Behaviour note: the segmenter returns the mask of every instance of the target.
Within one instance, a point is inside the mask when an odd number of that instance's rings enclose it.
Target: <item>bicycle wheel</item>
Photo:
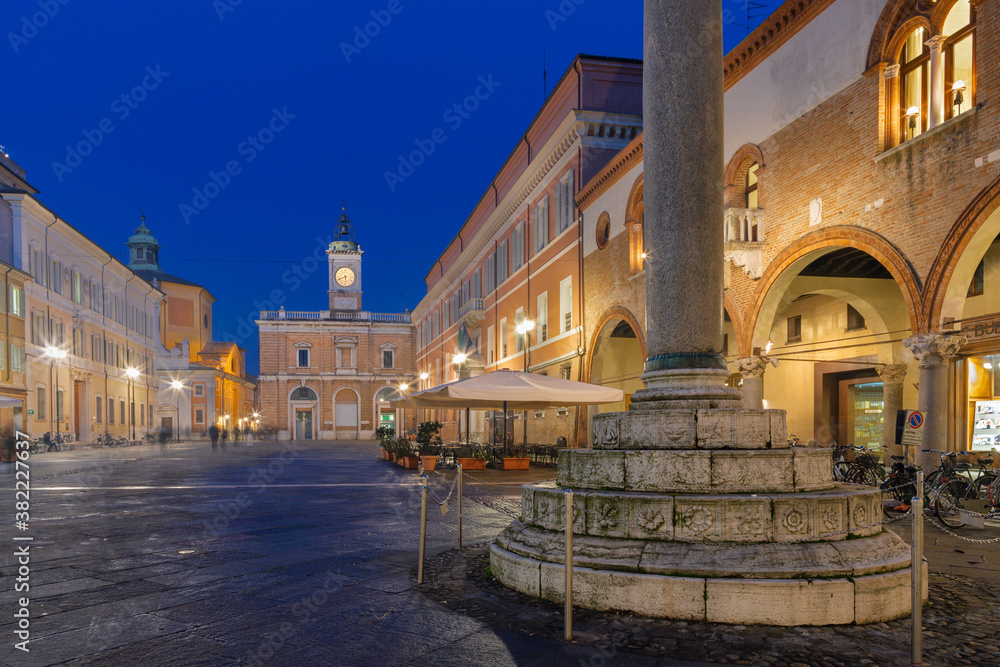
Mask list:
[[[976,481],[976,487],[977,499],[988,499],[989,497],[988,491],[991,484],[997,479],[997,475],[993,473],[987,473],[980,476]]]
[[[960,479],[953,479],[940,488],[935,499],[935,512],[939,520],[946,526],[957,529],[964,525],[961,519],[961,513],[964,502],[975,495],[975,488],[968,480]]]

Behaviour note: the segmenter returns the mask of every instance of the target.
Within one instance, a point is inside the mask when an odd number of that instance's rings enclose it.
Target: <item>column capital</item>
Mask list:
[[[948,38],[944,35],[937,35],[932,37],[925,42],[925,45],[933,51],[940,51],[945,45]]]
[[[936,333],[930,333],[913,336],[903,340],[903,345],[910,350],[917,359],[921,368],[927,368],[948,363],[958,355],[959,349],[969,341],[965,336]]]
[[[900,64],[892,64],[886,66],[884,72],[884,76],[886,79],[898,77],[900,69]]]
[[[735,364],[741,375],[745,378],[751,377],[756,378],[762,378],[764,374],[768,361],[765,357],[755,356],[741,358],[736,360]]]
[[[907,370],[907,364],[881,364],[876,367],[877,372],[884,384],[901,384],[905,377]]]

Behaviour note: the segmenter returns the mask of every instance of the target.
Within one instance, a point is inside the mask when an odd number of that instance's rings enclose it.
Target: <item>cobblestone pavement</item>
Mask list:
[[[467,477],[463,551],[456,550],[454,473],[430,474],[433,495],[453,510],[444,515],[433,501],[429,512],[427,582],[415,584],[419,507],[419,475],[379,460],[372,442],[347,444],[313,443],[298,448],[272,442],[214,450],[202,443],[79,451],[31,456],[30,522],[25,531],[15,529],[13,475],[0,477],[0,492],[11,515],[0,520],[0,602],[0,665],[372,665],[676,665],[733,663],[769,665],[907,664],[909,621],[841,628],[753,628],[652,620],[577,610],[576,643],[562,643],[562,607],[506,591],[487,575],[486,544],[518,512],[520,483],[554,476],[552,468],[516,473],[485,471]],[[991,589],[996,546],[961,543],[928,527],[927,537],[937,551],[929,556],[933,577],[926,632],[927,664],[996,664],[985,636],[996,625],[999,603]],[[30,593],[15,592],[19,570],[13,538],[30,536]],[[30,654],[16,649],[20,596],[29,596]],[[980,538],[999,532],[995,529],[968,534]]]

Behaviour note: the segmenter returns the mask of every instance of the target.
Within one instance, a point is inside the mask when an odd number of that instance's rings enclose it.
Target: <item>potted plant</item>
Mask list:
[[[413,449],[410,442],[403,437],[399,437],[396,442],[399,449],[397,456],[397,462],[405,468],[410,469],[417,469],[420,461],[419,457],[414,454]]]
[[[440,436],[440,431],[443,425],[437,421],[430,421],[428,422],[423,422],[419,425],[416,438],[417,447],[426,472],[433,471],[436,465],[436,460],[442,449],[442,440]]]
[[[484,448],[480,447],[474,448],[467,446],[461,449],[457,458],[457,462],[462,466],[464,470],[485,470],[488,454]]]
[[[375,430],[374,436],[380,441],[380,446],[383,459],[390,461],[394,460],[392,453],[392,444],[395,434],[394,427],[387,425],[380,425]]]
[[[529,467],[530,459],[525,456],[524,448],[520,445],[514,445],[509,446],[509,452],[510,456],[503,456],[503,470],[527,470]]]

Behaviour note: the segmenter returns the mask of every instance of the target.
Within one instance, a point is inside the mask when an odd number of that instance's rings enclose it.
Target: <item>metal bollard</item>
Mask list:
[[[423,476],[421,494],[422,498],[420,535],[419,556],[417,584],[423,584],[423,576],[425,555],[426,533],[427,509],[428,485],[428,476]]]
[[[463,509],[462,504],[463,478],[463,468],[461,464],[458,464],[457,469],[458,480],[457,483],[457,491],[458,495],[457,499],[458,519],[458,548],[462,549],[462,531],[463,517],[462,513]]]
[[[912,664],[917,665],[922,664],[922,600],[923,576],[922,570],[923,538],[923,472],[918,470],[916,481],[916,494],[911,501],[911,509],[913,513],[911,559],[912,613]]]
[[[566,532],[565,555],[565,630],[564,637],[566,641],[572,641],[573,626],[572,595],[572,581],[573,575],[572,571],[573,551],[573,491],[567,490],[565,494],[566,500]]]

